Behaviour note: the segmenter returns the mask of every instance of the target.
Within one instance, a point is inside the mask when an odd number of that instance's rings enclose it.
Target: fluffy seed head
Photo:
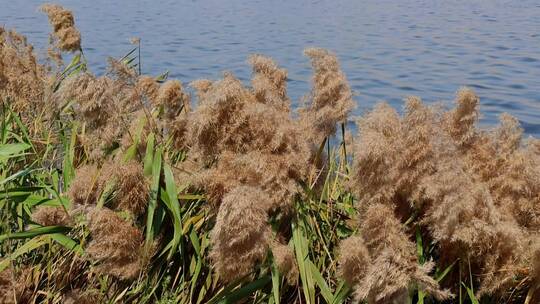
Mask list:
[[[254,93],[258,101],[262,103],[268,103],[285,111],[289,112],[290,101],[287,95],[286,83],[287,79],[287,71],[278,67],[276,63],[271,58],[260,55],[254,55],[249,58],[248,62],[252,65],[253,71],[252,85]]]
[[[314,143],[319,144],[325,138],[335,133],[337,122],[346,122],[347,117],[354,105],[351,90],[345,76],[341,70],[336,56],[327,50],[318,48],[305,49],[304,54],[309,57],[314,71],[313,82],[313,86],[310,98],[311,102],[307,108],[301,110],[301,114],[304,126],[307,134],[311,134],[315,133]]]
[[[352,286],[358,284],[365,275],[368,267],[371,263],[371,259],[367,248],[364,243],[364,241],[361,236],[351,236],[341,242],[339,249],[339,274],[346,282]]]
[[[89,205],[96,204],[101,194],[102,186],[103,186],[102,181],[100,177],[98,168],[94,165],[86,165],[82,167],[77,169],[75,173],[75,179],[73,180],[69,190],[68,195],[73,205]]]
[[[143,244],[144,239],[141,231],[127,222],[123,220],[113,211],[106,208],[92,210],[88,215],[89,219],[89,228],[92,239],[87,245],[86,252],[92,260],[98,262],[97,271],[117,277],[124,280],[130,280],[136,278],[141,271]]]
[[[54,34],[58,42],[58,49],[65,51],[74,52],[81,49],[81,37],[79,32],[75,25],[73,13],[59,5],[53,4],[44,4],[41,8],[42,11],[47,14],[50,24],[53,26]]]
[[[134,161],[123,164],[106,163],[103,174],[101,175],[102,183],[105,184],[107,179],[113,182],[116,190],[112,202],[112,208],[116,210],[122,210],[131,212],[135,216],[141,215],[146,209],[150,194],[149,185],[144,175],[142,165]]]
[[[267,219],[267,212],[260,206],[270,199],[263,192],[253,187],[242,186],[234,189],[226,194],[219,209],[215,226],[211,233],[212,250],[210,254],[215,268],[221,279],[228,282],[248,275],[254,267],[265,260],[271,242],[271,231]]]
[[[272,255],[280,273],[285,276],[287,283],[292,286],[296,284],[298,280],[298,274],[299,276],[298,268],[294,254],[290,247],[286,245],[276,243],[272,245]]]
[[[447,121],[445,124],[446,129],[459,146],[468,146],[474,138],[476,133],[475,126],[479,116],[478,111],[479,99],[473,91],[467,88],[462,88],[457,92],[456,101],[456,108],[447,114]]]
[[[63,207],[43,206],[39,206],[32,214],[31,219],[35,222],[43,226],[55,226],[57,225],[62,226],[66,226],[70,224],[71,220],[70,216]]]

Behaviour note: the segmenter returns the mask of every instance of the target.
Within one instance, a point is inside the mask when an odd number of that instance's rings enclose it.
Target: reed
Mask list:
[[[458,90],[454,109],[425,105],[419,97],[407,97],[403,116],[383,102],[357,120],[358,132],[353,139],[344,127],[354,106],[353,94],[335,55],[324,49],[306,49],[313,68],[312,88],[304,107],[294,111],[287,93],[287,71],[267,56],[253,55],[248,60],[254,76],[248,86],[228,72],[219,80],[199,80],[190,84],[196,91],[193,97],[180,81],[160,76],[140,75],[139,42],[125,57],[109,60],[110,69],[104,76],[93,75],[87,68],[73,14],[58,5],[44,5],[53,29],[54,50],[73,53],[73,61],[66,65],[59,60],[57,68],[41,65],[23,36],[0,28],[0,98],[2,102],[0,132],[0,303],[347,303],[437,303],[441,302],[478,303],[535,303],[540,301],[540,140],[524,138],[517,119],[503,114],[500,125],[492,129],[478,129],[480,99],[468,88]],[[341,125],[341,142],[331,148],[329,142]]]

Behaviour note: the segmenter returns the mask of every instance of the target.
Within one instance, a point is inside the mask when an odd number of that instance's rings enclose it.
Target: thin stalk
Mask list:
[[[138,69],[139,75],[142,75],[141,58],[141,41],[139,37],[138,44]]]

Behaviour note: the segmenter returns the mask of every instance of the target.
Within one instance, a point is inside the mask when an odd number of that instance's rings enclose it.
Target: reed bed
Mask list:
[[[355,103],[351,89],[334,53],[317,47],[305,50],[313,68],[312,88],[303,107],[295,111],[287,94],[287,72],[270,58],[256,54],[247,59],[254,73],[249,87],[228,72],[219,80],[202,79],[189,84],[195,91],[194,97],[179,80],[140,74],[139,39],[133,50],[121,58],[109,58],[109,72],[99,77],[88,68],[73,14],[59,5],[42,6],[53,28],[48,60],[38,60],[23,35],[0,27],[0,98],[2,102],[0,140],[0,303],[503,303],[540,303],[540,140],[525,138],[517,120],[504,113],[500,125],[492,129],[478,129],[479,98],[468,88],[458,90],[453,108],[424,104],[419,97],[406,98],[403,115],[383,102],[357,120],[358,134],[353,136],[345,127]],[[68,52],[73,60],[66,64],[61,57]]]

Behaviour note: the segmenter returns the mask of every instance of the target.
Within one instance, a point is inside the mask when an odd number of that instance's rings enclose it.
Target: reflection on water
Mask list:
[[[528,133],[540,137],[540,4],[537,0],[507,1],[461,0],[457,1],[421,0],[388,1],[380,0],[288,0],[203,0],[195,1],[173,0],[160,1],[146,0],[106,0],[80,1],[58,0],[63,5],[75,11],[77,24],[83,35],[83,46],[95,73],[104,72],[107,56],[121,56],[130,49],[129,38],[136,36],[142,39],[142,71],[157,75],[168,69],[172,76],[186,82],[199,78],[218,78],[223,71],[231,71],[244,80],[249,79],[250,70],[246,63],[247,56],[255,52],[270,55],[289,71],[289,93],[298,102],[309,89],[310,66],[302,51],[308,45],[328,48],[336,52],[357,96],[358,106],[356,114],[360,114],[378,101],[385,100],[399,108],[406,95],[418,95],[428,102],[443,101],[449,105],[454,93],[460,86],[467,85],[475,89],[482,99],[482,124],[496,124],[499,113],[508,112],[518,117]],[[42,1],[14,1],[0,0],[0,24],[17,29],[44,53],[49,29],[45,16],[36,9]]]

